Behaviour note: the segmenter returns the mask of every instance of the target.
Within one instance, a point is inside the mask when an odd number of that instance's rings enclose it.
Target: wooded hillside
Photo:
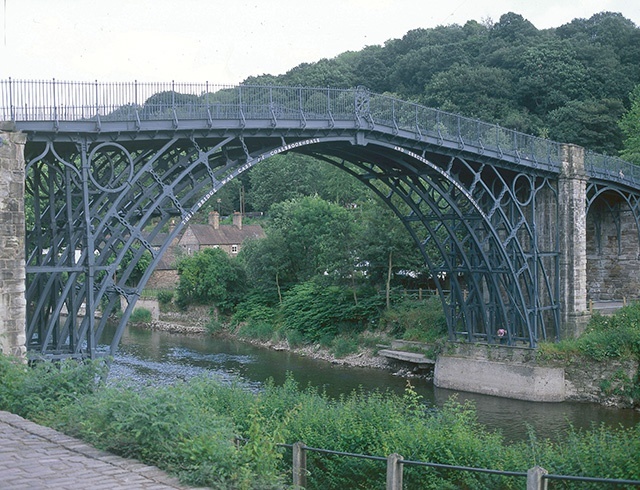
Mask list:
[[[623,149],[624,135],[618,123],[632,105],[629,95],[640,82],[640,28],[619,13],[603,12],[586,19],[577,19],[556,28],[540,30],[517,13],[505,13],[497,22],[487,21],[412,30],[402,38],[389,40],[383,45],[369,46],[358,52],[345,52],[334,58],[302,64],[279,76],[265,75],[249,78],[243,83],[344,87],[364,86],[376,93],[390,93],[407,100],[499,124],[505,127],[563,142],[575,143],[593,151],[616,155]]]

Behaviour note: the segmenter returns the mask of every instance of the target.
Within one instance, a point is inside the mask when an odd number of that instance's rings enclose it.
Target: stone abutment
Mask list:
[[[0,127],[0,353],[24,358],[26,353],[26,337],[25,333],[26,311],[25,288],[25,211],[24,205],[25,173],[24,150],[27,135],[11,131],[8,126]]]

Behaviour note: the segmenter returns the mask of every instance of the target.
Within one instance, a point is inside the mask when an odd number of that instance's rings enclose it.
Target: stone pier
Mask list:
[[[560,236],[560,288],[561,318],[562,329],[560,338],[576,338],[583,332],[590,317],[587,305],[587,279],[586,226],[586,187],[587,177],[584,164],[584,148],[574,145],[562,145],[562,168],[558,183],[559,226]]]
[[[0,353],[24,358],[26,351],[26,337],[25,333],[26,311],[25,288],[25,218],[24,205],[25,173],[24,150],[27,135],[11,131],[11,126],[0,122]]]

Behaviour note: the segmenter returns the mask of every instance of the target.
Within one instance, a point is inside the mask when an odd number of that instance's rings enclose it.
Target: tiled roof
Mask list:
[[[266,236],[263,229],[260,225],[245,225],[240,229],[232,225],[220,225],[218,229],[214,229],[211,225],[195,224],[189,224],[190,227],[200,246],[228,245],[241,244],[245,239],[252,238],[263,238]]]

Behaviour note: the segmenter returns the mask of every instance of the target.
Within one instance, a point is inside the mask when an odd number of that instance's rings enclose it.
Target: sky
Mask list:
[[[0,79],[93,81],[110,82],[209,82],[213,84],[237,84],[250,76],[266,74],[279,75],[302,63],[333,57],[346,51],[357,51],[369,45],[381,45],[391,39],[400,38],[410,30],[454,24],[464,25],[468,20],[497,22],[502,14],[514,11],[541,29],[560,26],[576,18],[586,18],[603,11],[619,12],[640,27],[640,0],[315,0],[226,0],[0,0]]]

